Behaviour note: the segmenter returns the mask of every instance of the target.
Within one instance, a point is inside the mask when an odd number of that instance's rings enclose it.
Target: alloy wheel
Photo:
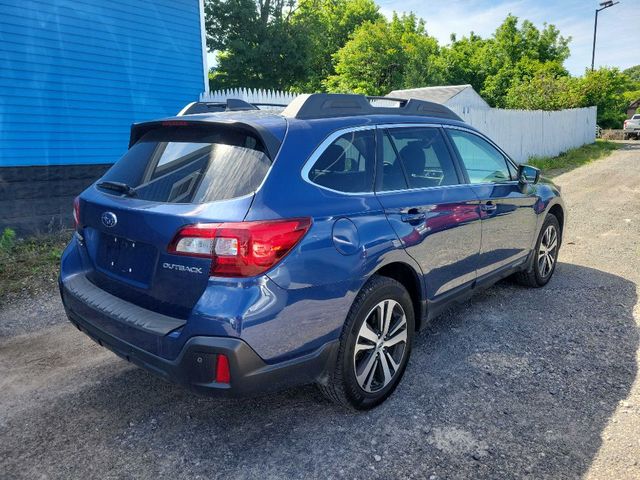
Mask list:
[[[379,391],[389,385],[399,371],[407,350],[407,318],[404,310],[399,303],[391,299],[386,299],[377,304],[367,315],[359,330],[354,351],[353,362],[357,383],[365,392],[372,393]]]
[[[554,225],[549,225],[546,229],[540,243],[538,257],[538,270],[542,278],[545,278],[550,275],[553,270],[554,265],[556,261],[558,246],[558,238],[557,231]]]

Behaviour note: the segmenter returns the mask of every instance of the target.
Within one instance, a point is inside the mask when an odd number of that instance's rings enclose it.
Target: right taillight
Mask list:
[[[311,226],[311,218],[294,218],[296,219],[189,225],[179,230],[170,244],[168,249],[169,253],[180,255],[211,258],[210,274],[214,276],[231,277],[251,277],[265,272],[277,264],[302,238]]]
[[[74,228],[75,230],[79,230],[80,226],[80,204],[79,197],[74,198],[73,207],[73,214]]]

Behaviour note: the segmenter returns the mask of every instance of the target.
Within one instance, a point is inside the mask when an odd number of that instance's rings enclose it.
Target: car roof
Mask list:
[[[199,124],[214,124],[248,131],[262,139],[268,154],[273,160],[284,140],[288,127],[293,124],[325,130],[327,133],[344,128],[372,125],[401,124],[445,124],[469,127],[462,119],[444,105],[413,99],[391,99],[384,97],[365,97],[361,95],[339,94],[313,94],[299,96],[281,112],[272,110],[248,109],[217,112],[198,113],[174,116],[152,121],[133,124],[131,129],[130,146],[134,144],[149,130],[163,126],[177,126]],[[399,107],[387,107],[384,102],[401,102]],[[370,103],[372,98],[378,105]]]

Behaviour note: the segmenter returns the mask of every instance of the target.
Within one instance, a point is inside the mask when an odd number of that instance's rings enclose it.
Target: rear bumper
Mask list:
[[[308,354],[275,364],[268,364],[244,341],[238,338],[209,336],[195,336],[186,341],[180,352],[175,359],[163,358],[128,342],[92,322],[91,318],[104,317],[105,311],[87,312],[88,304],[82,301],[82,308],[76,308],[77,301],[62,283],[61,292],[68,318],[78,329],[85,333],[100,345],[109,349],[121,357],[171,382],[185,386],[201,393],[228,396],[244,396],[283,389],[292,386],[321,381],[326,374],[327,365],[332,365],[337,353],[338,341],[327,342],[320,348]],[[225,354],[229,360],[230,384],[215,382],[216,363],[219,354]],[[121,324],[121,319],[115,317],[111,321]],[[104,324],[106,319],[102,318],[98,324]]]

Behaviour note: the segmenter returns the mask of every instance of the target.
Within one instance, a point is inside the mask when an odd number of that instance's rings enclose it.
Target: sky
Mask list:
[[[582,75],[591,62],[595,10],[603,0],[473,0],[376,0],[383,14],[390,17],[393,11],[404,12],[412,11],[425,20],[428,33],[438,39],[441,44],[450,44],[450,34],[455,32],[459,38],[473,31],[483,37],[490,36],[510,12],[522,20],[528,19],[541,29],[545,22],[556,25],[563,36],[572,36],[570,45],[571,55],[564,65],[572,75]],[[595,66],[611,66],[623,69],[640,64],[640,0],[620,0],[620,3],[599,13]]]

